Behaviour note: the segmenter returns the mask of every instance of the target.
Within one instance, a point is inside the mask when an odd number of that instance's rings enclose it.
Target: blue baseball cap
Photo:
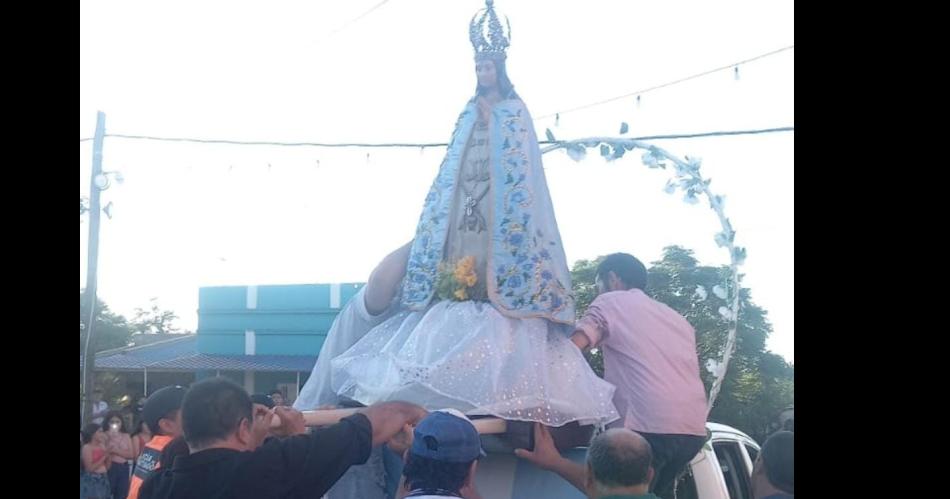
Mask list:
[[[459,411],[449,410],[445,411],[433,411],[428,416],[421,420],[414,430],[414,436],[410,452],[416,456],[443,462],[460,463],[469,463],[484,455],[482,449],[479,435],[473,424]]]

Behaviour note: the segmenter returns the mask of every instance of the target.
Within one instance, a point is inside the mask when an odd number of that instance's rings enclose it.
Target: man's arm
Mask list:
[[[360,412],[369,419],[372,429],[372,438],[373,446],[380,445],[389,441],[402,432],[407,425],[413,427],[429,413],[425,409],[414,404],[399,401],[375,404]]]
[[[534,432],[534,450],[516,449],[515,454],[519,457],[524,459],[543,469],[555,472],[582,492],[586,493],[586,485],[587,472],[584,466],[573,462],[561,456],[554,444],[553,439],[547,428],[539,423],[535,423]]]
[[[278,477],[280,496],[299,497],[322,497],[352,465],[366,463],[372,449],[372,431],[369,419],[358,413],[342,419],[336,424],[305,434],[300,434],[282,438],[271,438],[253,452],[261,471],[253,476],[244,476],[241,480],[250,480],[249,486],[267,477],[271,479]],[[281,419],[282,427],[285,420]]]
[[[579,349],[584,350],[595,347],[608,338],[609,334],[609,324],[607,319],[608,315],[605,310],[610,307],[610,302],[602,295],[596,298],[588,307],[583,316],[576,322],[574,331],[570,339]]]
[[[284,481],[290,491],[310,497],[319,497],[335,483],[351,465],[365,463],[373,447],[386,442],[398,434],[407,425],[414,425],[427,414],[420,406],[402,402],[388,402],[373,405],[356,414],[344,418],[338,423],[309,434],[294,435],[281,440],[268,441],[256,451],[264,466],[275,472],[284,474]],[[287,414],[280,414],[281,424],[290,433],[296,433],[302,423],[302,415],[298,419],[299,412],[290,410]],[[275,459],[272,454],[279,451],[280,457]]]
[[[299,411],[290,407],[282,406],[278,406],[269,411],[265,407],[265,414],[261,421],[261,423],[270,434],[272,436],[283,438],[307,433],[306,424],[302,413]],[[279,425],[275,427],[271,424],[270,418],[267,417],[266,412],[272,412],[274,417],[279,420]]]
[[[390,305],[406,272],[407,265],[412,242],[410,242],[386,256],[372,272],[367,283],[364,295],[364,300],[367,312],[371,315],[378,315],[384,312]]]

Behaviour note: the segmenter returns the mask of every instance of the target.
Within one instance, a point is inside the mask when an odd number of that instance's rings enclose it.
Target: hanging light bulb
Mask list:
[[[641,96],[639,95],[637,95],[636,100],[636,104],[638,109],[640,108],[641,98]]]
[[[107,175],[103,174],[97,174],[94,180],[94,183],[97,188],[102,191],[107,190],[110,186],[110,181]]]
[[[734,69],[734,79],[738,81],[740,79],[739,74],[739,67],[737,64]]]

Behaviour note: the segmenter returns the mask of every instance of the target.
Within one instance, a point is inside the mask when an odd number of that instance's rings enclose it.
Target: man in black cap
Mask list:
[[[269,396],[271,399],[274,406],[282,406],[286,405],[284,397],[283,392],[277,389],[270,391]]]
[[[243,388],[226,379],[212,378],[193,384],[182,404],[182,426],[191,454],[177,458],[173,467],[164,468],[149,478],[142,487],[140,499],[273,498],[321,497],[351,465],[365,462],[372,447],[383,444],[424,417],[427,412],[419,406],[400,402],[389,402],[370,406],[332,426],[307,434],[302,413],[286,406],[268,410],[255,404]],[[273,417],[279,418],[279,428],[271,433],[286,436],[261,443],[271,429]]]
[[[181,419],[181,407],[186,389],[177,385],[163,388],[153,393],[146,401],[143,407],[143,418],[154,436],[146,445],[136,463],[135,470],[131,478],[128,499],[138,499],[140,489],[145,479],[161,467],[161,456],[165,447],[173,440],[182,434]]]
[[[262,406],[267,409],[273,409],[277,405],[281,404],[275,404],[275,402],[270,395],[260,394],[251,395],[252,402],[255,406],[256,410],[258,408],[256,406]]]
[[[753,468],[752,477],[752,485],[754,499],[792,499],[794,495],[794,432],[781,431],[770,436],[764,444]]]

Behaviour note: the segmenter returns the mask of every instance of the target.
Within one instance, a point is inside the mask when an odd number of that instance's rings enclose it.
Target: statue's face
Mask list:
[[[476,61],[476,73],[479,85],[485,88],[493,88],[497,86],[497,73],[494,61],[490,60]]]

